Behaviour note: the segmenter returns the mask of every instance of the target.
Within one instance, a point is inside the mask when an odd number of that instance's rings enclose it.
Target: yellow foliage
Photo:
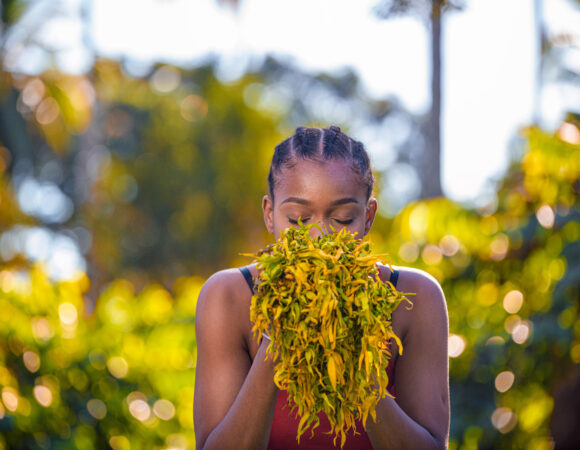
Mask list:
[[[324,412],[328,418],[336,440],[339,436],[344,446],[347,430],[355,428],[355,419],[362,420],[364,425],[369,414],[374,417],[377,402],[387,394],[388,376],[386,371],[391,355],[389,340],[394,339],[402,352],[402,346],[391,325],[391,314],[403,299],[409,301],[389,283],[380,281],[377,263],[381,257],[372,253],[370,242],[359,241],[345,230],[312,238],[308,232],[313,225],[284,230],[277,243],[260,252],[257,257],[260,273],[255,294],[252,298],[250,317],[254,324],[253,330],[260,340],[264,331],[272,338],[267,352],[277,361],[274,380],[279,388],[288,391],[289,407],[301,417],[296,440],[310,427],[316,428],[319,422],[318,413]]]

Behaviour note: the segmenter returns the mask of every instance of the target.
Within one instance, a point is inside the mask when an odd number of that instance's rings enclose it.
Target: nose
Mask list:
[[[314,227],[310,228],[309,233],[312,238],[316,238],[323,234],[321,230],[316,226],[312,226]]]
[[[315,225],[310,228],[309,233],[311,237],[316,238],[324,234],[332,233],[330,228],[328,224],[323,221],[318,221]]]

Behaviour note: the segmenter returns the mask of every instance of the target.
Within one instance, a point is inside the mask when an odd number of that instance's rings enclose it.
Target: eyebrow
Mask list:
[[[331,206],[337,206],[350,203],[354,203],[358,204],[360,202],[356,198],[350,197],[345,197],[331,202]],[[304,205],[309,205],[312,203],[307,200],[302,198],[296,197],[289,197],[281,202],[281,204],[290,203],[296,203]]]

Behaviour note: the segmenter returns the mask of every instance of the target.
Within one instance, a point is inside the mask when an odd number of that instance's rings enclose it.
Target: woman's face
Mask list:
[[[266,228],[277,240],[283,230],[296,225],[299,218],[305,224],[317,222],[330,230],[330,224],[337,232],[344,227],[361,238],[368,233],[373,222],[377,205],[375,199],[366,200],[366,188],[360,180],[358,175],[352,168],[349,162],[339,159],[321,161],[306,159],[299,159],[294,166],[284,168],[278,173],[274,194],[275,202],[268,196],[263,197],[263,209]],[[321,234],[317,227],[312,227],[310,233],[314,236]]]

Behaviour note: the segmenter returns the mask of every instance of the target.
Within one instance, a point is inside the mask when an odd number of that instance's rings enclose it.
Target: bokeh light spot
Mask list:
[[[1,396],[2,400],[7,410],[13,412],[18,408],[19,401],[19,397],[17,392],[14,388],[10,387],[3,387]]]
[[[51,390],[47,387],[42,385],[36,385],[33,390],[34,396],[38,403],[44,407],[48,407],[52,404],[53,398]]]
[[[402,260],[409,263],[416,261],[419,255],[419,248],[417,244],[413,242],[404,242],[400,247],[398,253]]]
[[[517,315],[510,315],[512,316],[507,317],[504,323],[504,327],[506,331],[511,335],[515,328],[521,321],[521,318]]]
[[[51,97],[47,97],[41,102],[36,110],[35,119],[36,117],[37,122],[43,125],[48,125],[56,120],[59,115],[60,111],[58,104],[55,99]]]
[[[107,367],[110,373],[115,377],[119,379],[125,377],[128,373],[129,367],[127,362],[124,358],[116,356],[111,358],[107,362]]]
[[[39,369],[40,365],[40,358],[38,354],[32,351],[25,351],[23,354],[23,361],[25,366],[31,373],[35,373]]]
[[[506,311],[511,314],[516,314],[521,308],[523,304],[523,295],[520,291],[516,290],[512,290],[507,293],[504,297],[503,306]]]
[[[164,399],[160,399],[155,402],[153,407],[153,411],[156,416],[163,420],[170,420],[174,417],[175,413],[175,408],[173,404],[169,401]]]
[[[509,390],[512,386],[515,380],[515,376],[513,372],[509,371],[503,371],[496,376],[495,381],[495,387],[499,392],[503,393]]]
[[[550,206],[546,204],[540,206],[536,212],[536,217],[541,226],[548,229],[553,227],[555,219],[555,215],[554,212]]]
[[[22,100],[25,105],[32,109],[36,107],[40,102],[43,98],[46,90],[44,83],[38,78],[34,78],[28,82],[22,92]]]
[[[503,434],[507,433],[513,429],[517,423],[517,418],[515,414],[509,408],[505,407],[502,407],[495,409],[491,416],[491,420],[494,427]]]
[[[491,242],[490,245],[490,256],[492,260],[497,261],[504,259],[506,255],[509,248],[509,238],[504,234],[499,233]]]
[[[461,336],[456,334],[450,334],[448,341],[448,351],[449,357],[454,358],[460,356],[466,348],[466,343],[465,339]]]
[[[68,220],[72,215],[74,211],[74,206],[71,199],[61,189],[56,183],[49,181],[39,181],[29,176],[23,179],[18,186],[17,197],[20,206],[24,212],[39,218],[43,221],[50,223],[62,223]],[[37,227],[32,227],[28,229],[22,229],[22,240],[26,241],[31,238],[30,234],[36,234],[36,240],[42,239],[43,245],[47,246],[56,247],[55,237],[56,233],[49,233],[46,229],[42,229]],[[36,254],[43,253],[37,250],[32,252]]]
[[[76,307],[72,304],[68,302],[63,302],[59,307],[59,316],[62,323],[66,325],[71,325],[77,322],[78,313]]]
[[[166,439],[166,443],[169,448],[177,450],[184,450],[190,447],[186,437],[182,434],[170,434]]]
[[[105,404],[102,400],[93,398],[87,402],[87,409],[92,416],[97,419],[101,420],[105,418],[107,414],[107,409]]]
[[[441,251],[438,246],[432,244],[428,244],[423,248],[421,256],[424,262],[428,265],[436,265],[440,263],[442,259],[442,255]]]
[[[573,124],[569,122],[563,122],[559,128],[557,133],[560,139],[573,145],[577,145],[580,144],[580,130]]]
[[[460,246],[460,241],[454,236],[449,234],[442,237],[439,243],[439,246],[442,252],[446,256],[452,256],[456,254],[459,250]]]
[[[195,122],[202,119],[207,115],[208,111],[208,106],[206,101],[201,97],[197,95],[192,94],[184,98],[185,99],[181,102],[180,109],[181,114],[184,119],[190,122]]]
[[[531,332],[531,322],[527,321],[522,321],[516,325],[513,329],[512,334],[512,338],[515,342],[519,344],[523,344],[529,337]]]
[[[129,403],[129,410],[132,416],[138,420],[142,422],[148,420],[151,414],[151,409],[149,405],[146,401],[139,399],[135,399]]]
[[[158,69],[153,75],[151,80],[151,84],[152,88],[158,92],[163,94],[168,93],[176,89],[179,85],[181,81],[181,75],[178,69],[170,66],[165,66]]]

